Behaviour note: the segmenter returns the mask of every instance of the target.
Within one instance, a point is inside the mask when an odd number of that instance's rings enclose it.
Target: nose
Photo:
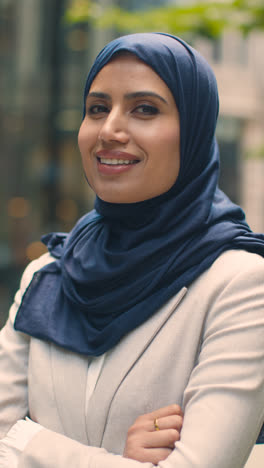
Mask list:
[[[129,136],[126,116],[119,110],[113,108],[109,113],[104,121],[99,133],[99,139],[105,142],[118,142],[124,144],[128,143],[129,139]]]

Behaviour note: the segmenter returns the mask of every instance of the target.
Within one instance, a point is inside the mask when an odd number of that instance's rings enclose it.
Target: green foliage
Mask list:
[[[264,145],[260,145],[260,146],[254,148],[246,152],[246,158],[251,159],[264,159]]]
[[[186,6],[176,6],[169,4],[162,7],[150,9],[130,11],[125,10],[117,6],[109,7],[104,7],[99,3],[94,0],[71,0],[69,7],[65,15],[66,21],[74,23],[77,22],[90,22],[98,27],[105,28],[109,27],[114,28],[119,32],[154,31],[164,31],[174,34],[179,34],[190,33],[194,35],[200,35],[213,38],[219,36],[225,28],[239,29],[243,34],[247,34],[255,29],[264,30],[264,0],[226,0],[210,2],[205,1],[195,2]]]

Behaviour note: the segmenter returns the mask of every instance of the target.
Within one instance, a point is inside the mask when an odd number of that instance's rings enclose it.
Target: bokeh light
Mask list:
[[[39,241],[35,241],[35,242],[30,243],[26,249],[26,253],[27,257],[30,261],[34,260],[38,258],[43,254],[47,252],[47,249],[43,243]]]
[[[30,203],[29,201],[22,197],[12,197],[8,202],[7,207],[8,215],[13,218],[22,218],[27,217],[29,213],[31,208]]]
[[[58,219],[64,222],[73,222],[77,219],[78,215],[78,207],[75,201],[71,199],[62,199],[57,203],[56,208],[56,214]]]

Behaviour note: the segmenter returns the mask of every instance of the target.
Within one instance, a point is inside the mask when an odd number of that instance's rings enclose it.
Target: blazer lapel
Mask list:
[[[103,368],[95,389],[88,406],[87,424],[89,444],[95,446],[100,446],[102,441],[105,426],[111,403],[117,390],[129,371],[146,349],[169,318],[188,290],[184,287],[180,290],[178,294],[165,304],[162,308],[143,324],[124,337],[116,347],[107,353]]]

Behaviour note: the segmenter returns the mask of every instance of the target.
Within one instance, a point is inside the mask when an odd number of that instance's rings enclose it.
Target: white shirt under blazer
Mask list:
[[[138,416],[172,403],[178,403],[184,409],[184,422],[180,440],[171,455],[158,465],[163,468],[243,468],[264,421],[264,261],[260,256],[243,251],[227,251],[220,256],[211,267],[187,288],[182,289],[147,321],[123,338],[118,345],[107,353],[93,392],[87,404],[87,374],[89,366],[89,356],[79,355],[50,343],[33,338],[14,330],[13,323],[21,297],[31,279],[34,272],[53,259],[47,254],[30,264],[23,276],[20,289],[10,312],[10,318],[0,334],[0,438],[4,437],[16,421],[27,416],[44,427],[34,435],[19,456],[18,468],[154,468],[151,463],[142,463],[122,457],[127,431]]]

